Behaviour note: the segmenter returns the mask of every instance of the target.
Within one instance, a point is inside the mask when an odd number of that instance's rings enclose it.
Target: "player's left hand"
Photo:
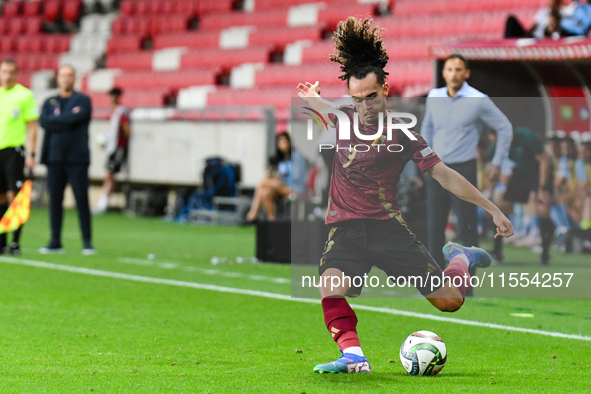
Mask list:
[[[507,238],[513,235],[514,233],[513,229],[512,224],[508,218],[499,210],[493,217],[493,221],[497,228],[497,232],[494,237],[495,238],[502,236]]]
[[[500,167],[496,165],[492,164],[491,164],[488,171],[488,177],[487,175],[488,180],[494,184],[497,182],[500,174]]]

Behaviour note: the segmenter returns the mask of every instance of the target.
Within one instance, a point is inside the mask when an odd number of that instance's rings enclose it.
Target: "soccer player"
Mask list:
[[[92,107],[90,98],[82,93],[75,91],[74,86],[76,79],[75,69],[69,65],[63,65],[58,69],[57,78],[59,94],[46,100],[41,110],[40,123],[45,131],[41,158],[41,162],[47,166],[47,179],[49,190],[50,207],[49,212],[51,228],[51,239],[48,245],[39,249],[41,254],[62,253],[61,234],[63,218],[63,201],[65,189],[68,183],[71,185],[76,202],[83,243],[82,255],[91,255],[97,253],[92,245],[91,232],[91,218],[88,197],[88,189],[89,185],[88,170],[90,159],[88,141]]]
[[[462,306],[469,282],[456,287],[448,281],[432,288],[427,282],[429,275],[442,275],[442,271],[423,245],[407,227],[399,211],[397,200],[397,184],[399,175],[408,161],[413,160],[422,171],[430,173],[445,188],[461,198],[482,207],[491,214],[497,229],[497,236],[510,236],[513,232],[511,223],[500,210],[457,172],[447,167],[420,136],[412,131],[413,141],[399,129],[388,142],[383,134],[379,139],[383,142],[381,149],[374,145],[367,151],[348,150],[348,146],[367,143],[352,132],[350,141],[337,139],[338,150],[335,155],[326,222],[330,227],[329,236],[320,263],[319,271],[321,278],[320,292],[326,327],[343,353],[339,360],[315,366],[314,371],[320,373],[339,373],[370,372],[371,368],[362,351],[356,329],[357,317],[344,296],[358,296],[363,289],[344,279],[337,287],[330,286],[345,276],[351,278],[366,275],[374,265],[385,271],[388,276],[420,276],[425,282],[416,284],[418,289],[438,310],[453,312]],[[340,78],[347,82],[354,105],[340,107],[352,121],[359,117],[358,131],[363,134],[375,134],[381,118],[386,116],[386,97],[388,93],[385,68],[389,57],[383,47],[380,28],[371,27],[371,19],[360,20],[350,16],[346,21],[340,22],[335,33],[336,53],[331,56],[331,60],[340,63],[343,74]],[[449,243],[444,248],[444,253],[450,264],[444,272],[450,278],[467,277],[469,268],[475,266],[489,266],[491,257],[482,249]],[[298,84],[298,95],[317,111],[333,108],[333,103],[321,98],[319,82]],[[389,152],[383,145],[392,143],[404,146],[402,152]],[[339,130],[337,116],[329,116],[330,123]]]
[[[113,110],[110,121],[110,128],[104,148],[107,152],[108,158],[106,166],[107,170],[103,184],[101,197],[99,199],[95,213],[99,214],[104,213],[108,210],[109,198],[112,192],[115,181],[114,176],[120,171],[123,164],[127,161],[129,140],[131,133],[129,109],[119,103],[122,93],[121,89],[117,88],[113,88],[109,93]]]
[[[38,111],[32,92],[16,82],[19,70],[16,61],[7,58],[0,63],[0,78],[1,82],[0,93],[0,219],[4,214],[22,186],[24,179],[24,167],[32,172],[35,165],[35,157]],[[0,254],[5,252],[17,255],[21,253],[19,243],[22,226],[13,233],[11,244],[8,248],[6,234],[0,234]],[[24,149],[27,129],[29,134],[28,153]]]

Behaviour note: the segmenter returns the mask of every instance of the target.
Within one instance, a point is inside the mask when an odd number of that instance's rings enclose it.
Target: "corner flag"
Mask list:
[[[26,180],[23,186],[13,201],[4,215],[0,220],[0,234],[14,231],[24,224],[29,219],[30,213],[30,203],[32,184],[32,180]]]

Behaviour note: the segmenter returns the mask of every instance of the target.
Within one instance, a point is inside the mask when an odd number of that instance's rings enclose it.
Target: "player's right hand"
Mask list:
[[[298,95],[301,97],[316,97],[316,95],[320,95],[319,81],[316,81],[313,85],[309,82],[303,83],[299,83],[297,87],[298,91]]]
[[[493,215],[493,221],[497,228],[497,232],[494,237],[495,238],[501,236],[507,238],[513,235],[514,231],[513,230],[512,224],[508,218],[499,210],[496,214]]]

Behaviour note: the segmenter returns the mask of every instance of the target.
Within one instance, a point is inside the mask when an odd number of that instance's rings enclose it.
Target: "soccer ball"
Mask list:
[[[435,375],[441,371],[445,364],[447,356],[447,352],[445,344],[439,336],[431,331],[418,331],[408,336],[400,348],[400,357],[402,365],[409,374],[414,375]]]

